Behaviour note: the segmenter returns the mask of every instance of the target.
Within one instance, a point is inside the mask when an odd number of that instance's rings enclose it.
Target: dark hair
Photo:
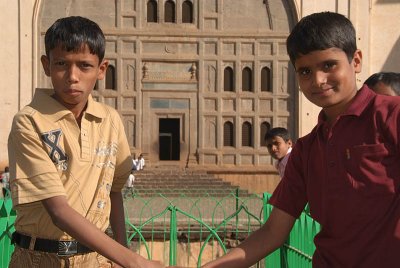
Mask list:
[[[286,128],[280,127],[275,127],[277,128],[273,128],[269,130],[268,130],[265,136],[265,141],[274,137],[281,137],[284,141],[288,141],[291,140],[290,134]]]
[[[400,96],[400,73],[390,72],[379,72],[374,74],[373,74],[364,82],[368,87],[372,89],[378,82],[381,82],[388,86],[390,86],[396,94]]]
[[[57,46],[60,45],[67,51],[79,51],[82,47],[82,45],[87,44],[91,54],[97,55],[99,59],[99,63],[101,63],[104,57],[105,51],[105,38],[103,33],[98,24],[86,18],[78,16],[70,16],[72,17],[61,18],[54,22],[52,26],[46,31],[45,38],[45,46],[46,54],[49,58],[49,52]]]
[[[349,19],[339,13],[325,12],[311,14],[301,19],[294,27],[287,39],[287,52],[289,55],[291,61],[294,65],[295,60],[301,55],[307,54],[313,51],[329,49],[330,48],[338,48],[344,51],[350,63],[357,49],[356,40],[356,35],[354,27]]]

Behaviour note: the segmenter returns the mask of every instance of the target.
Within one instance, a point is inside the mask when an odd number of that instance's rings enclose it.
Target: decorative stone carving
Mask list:
[[[146,63],[144,63],[143,66],[142,70],[143,72],[143,79],[147,79],[148,77],[148,68]]]
[[[197,67],[195,63],[192,63],[192,65],[190,69],[191,75],[191,79],[193,80],[197,80],[197,74],[196,76],[197,71]]]

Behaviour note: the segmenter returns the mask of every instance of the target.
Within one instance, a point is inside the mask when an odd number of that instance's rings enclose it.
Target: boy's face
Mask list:
[[[58,46],[49,52],[49,57],[43,55],[41,59],[45,74],[51,78],[55,93],[55,99],[69,109],[79,108],[83,109],[87,102],[88,96],[94,88],[96,81],[104,78],[108,63],[107,61],[103,61],[100,65],[98,56],[90,53],[89,46],[85,45],[77,52],[63,50],[61,46]]]
[[[300,88],[308,100],[320,107],[322,107],[328,119],[334,119],[346,110],[350,102],[357,92],[356,78],[356,74],[361,71],[361,63],[362,55],[360,50],[356,51],[350,63],[344,51],[337,48],[329,48],[329,49],[313,51],[305,55],[302,55],[295,60],[295,67]]]
[[[269,139],[267,139],[266,144],[267,142],[267,147],[268,151],[273,158],[279,160],[285,157],[288,151],[288,150],[292,145],[292,144],[291,140],[285,141],[282,137],[278,136],[274,136],[273,138]]]

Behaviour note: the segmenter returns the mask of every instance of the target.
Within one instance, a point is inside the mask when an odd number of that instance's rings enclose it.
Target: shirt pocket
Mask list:
[[[389,176],[388,171],[392,169],[396,156],[390,153],[385,144],[381,143],[379,144],[371,144],[355,146],[346,150],[345,155],[346,155],[345,164],[349,180],[353,189],[362,195],[367,197],[371,197],[381,195],[386,195],[394,192],[394,188],[393,178]],[[397,160],[397,165],[399,164]]]

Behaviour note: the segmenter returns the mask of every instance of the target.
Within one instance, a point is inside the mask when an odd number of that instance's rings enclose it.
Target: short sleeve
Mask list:
[[[30,119],[26,116],[17,115],[14,119],[13,125],[8,140],[8,146],[10,173],[10,183],[14,207],[16,205],[38,201],[54,196],[65,195],[65,191],[56,168],[54,164],[49,157],[38,135],[35,131]]]
[[[286,167],[284,175],[282,179],[273,193],[269,203],[291,215],[296,218],[300,216],[307,202],[307,192],[304,175],[303,164],[303,158],[301,152],[302,151],[301,146],[302,148],[301,142],[297,142],[292,151],[289,157]]]
[[[129,146],[122,121],[117,113],[114,117],[114,125],[116,126],[118,133],[118,149],[116,159],[116,163],[112,191],[120,191],[124,186],[131,171],[132,167],[132,159]]]

